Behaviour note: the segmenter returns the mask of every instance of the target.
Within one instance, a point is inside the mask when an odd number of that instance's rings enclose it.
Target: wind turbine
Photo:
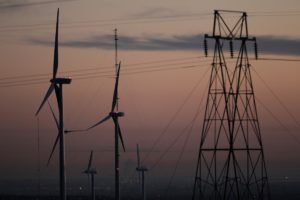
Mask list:
[[[142,186],[141,184],[142,192],[142,199],[145,200],[146,200],[146,196],[145,183],[145,172],[149,171],[148,170],[146,166],[141,166],[140,163],[140,159],[139,146],[137,143],[137,165],[136,170],[139,174],[139,184],[140,182],[140,173],[142,176]]]
[[[97,173],[97,172],[95,168],[91,168],[92,164],[93,156],[93,151],[91,151],[89,160],[87,169],[82,173],[84,173],[88,175],[88,177],[91,176],[91,194],[92,200],[95,200],[95,192],[94,181],[94,177]]]
[[[116,77],[114,91],[113,95],[112,104],[111,110],[109,114],[97,123],[87,129],[88,130],[89,130],[101,124],[110,119],[112,119],[114,124],[115,130],[115,199],[118,200],[120,199],[120,193],[119,172],[119,155],[120,157],[119,150],[119,137],[124,151],[125,153],[125,147],[119,123],[119,117],[123,117],[124,116],[124,112],[119,112],[118,109],[118,100],[119,100],[118,96],[118,92],[119,78],[121,66],[121,62],[118,63],[117,54],[117,40],[118,42],[117,33],[117,29],[115,29],[115,57]]]
[[[112,103],[112,107],[110,113],[104,118],[94,125],[88,128],[87,130],[89,130],[101,124],[110,119],[112,119],[114,123],[115,129],[115,199],[118,200],[120,199],[119,176],[119,155],[120,157],[119,150],[119,137],[124,151],[125,153],[125,147],[119,123],[119,117],[123,117],[124,113],[123,112],[119,112],[117,107],[118,101],[118,86],[121,63],[118,64],[115,86]]]
[[[54,56],[53,71],[53,76],[49,83],[51,83],[49,88],[41,104],[36,113],[36,115],[38,115],[40,111],[54,90],[55,92],[58,105],[59,115],[59,120],[56,119],[55,114],[54,117],[55,118],[58,128],[59,132],[55,142],[49,159],[48,162],[49,163],[55,148],[59,140],[59,160],[60,174],[59,172],[60,178],[60,199],[62,200],[66,200],[66,185],[65,166],[65,162],[64,139],[64,131],[63,108],[63,85],[66,84],[70,84],[71,82],[71,78],[60,78],[56,77],[58,69],[58,39],[59,17],[59,10],[58,8],[57,13],[56,29],[55,36]],[[51,108],[52,113],[54,114],[52,110]]]

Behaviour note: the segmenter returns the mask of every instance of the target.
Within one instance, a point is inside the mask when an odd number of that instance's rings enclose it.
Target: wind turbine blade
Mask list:
[[[57,14],[56,29],[55,35],[55,39],[54,54],[53,70],[53,79],[57,78],[56,77],[57,72],[58,68],[58,33],[59,29],[58,31],[59,27],[59,9],[58,7]]]
[[[51,84],[42,102],[35,115],[38,115],[41,109],[49,97],[53,91],[54,90],[54,86],[55,85]]]
[[[88,171],[91,167],[91,166],[93,158],[93,151],[91,151],[90,156],[90,157],[88,165]]]
[[[118,97],[118,92],[119,76],[121,64],[121,61],[118,66],[117,74],[116,79],[114,91],[112,105],[111,112],[113,112],[117,103]]]
[[[97,126],[111,118],[111,116],[109,115],[107,116],[103,119],[94,125],[86,129],[89,130]]]
[[[118,130],[120,139],[122,144],[123,149],[124,153],[126,151],[123,139],[120,127],[118,124]]]
[[[55,142],[50,155],[48,160],[47,165],[48,166],[52,157],[56,147],[58,143],[60,137],[59,132],[56,138]]]
[[[83,132],[87,130],[85,129],[80,129],[74,130],[68,129],[70,130],[65,130],[64,133],[70,133],[79,132]]]
[[[139,146],[137,143],[137,163],[139,165],[137,165],[139,169],[140,165],[140,157],[139,150]]]
[[[124,153],[126,151],[125,148],[125,147],[122,135],[120,126],[118,122],[113,118],[113,120],[115,124],[116,126],[117,124],[118,131],[117,129],[118,133],[118,134],[120,138],[123,149]]]
[[[56,125],[59,130],[59,123],[57,117],[56,117],[51,105],[48,100],[48,104],[50,108],[51,112],[56,124]]]

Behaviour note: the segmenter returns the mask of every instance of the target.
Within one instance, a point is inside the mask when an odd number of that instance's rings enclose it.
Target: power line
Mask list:
[[[200,65],[189,65],[189,66],[171,67],[170,68],[158,69],[148,70],[138,71],[123,73],[123,75],[131,75],[148,73],[164,71],[184,70],[187,70],[191,68],[198,69],[197,67],[204,67]],[[24,83],[25,82],[17,83],[12,83],[5,85],[0,85],[0,88],[14,87],[19,86],[24,86],[42,84],[48,82],[46,81],[35,81],[33,79],[31,83],[31,81]],[[73,78],[73,80],[81,80],[99,78],[110,78],[114,76],[112,75],[107,74],[105,75],[94,75],[78,77]]]
[[[168,59],[145,62],[141,62],[128,64],[123,65],[124,68],[130,68],[134,66],[149,65],[158,64],[158,63],[174,62],[186,60],[192,60],[202,58],[201,56],[192,57],[186,57],[174,59]],[[95,66],[91,67],[86,67],[72,70],[62,71],[61,74],[66,74],[75,72],[90,71],[98,70],[110,69],[108,72],[110,72],[111,71],[111,66]],[[46,77],[51,76],[51,73],[40,73],[38,74],[24,75],[12,76],[4,77],[0,78],[0,82],[4,80],[11,79],[25,78],[36,77],[43,76],[41,77]],[[168,64],[170,65],[172,63]]]
[[[166,66],[174,66],[178,65],[185,64],[200,62],[207,62],[207,60],[200,60],[196,61],[196,60],[203,57],[198,56],[196,57],[189,57],[174,59],[159,60],[150,62],[132,63],[133,64],[124,65],[126,73],[123,74],[128,75],[146,73],[171,70],[169,68],[161,69],[154,70],[153,68],[164,68]],[[50,73],[42,73],[38,74],[24,75],[4,77],[0,78],[0,88],[20,86],[34,85],[39,84],[46,83],[46,78],[50,77]],[[102,67],[94,67],[84,68],[66,71],[61,72],[61,74],[76,73],[80,74],[70,74],[77,80],[83,80],[89,78],[105,78],[113,76],[111,66],[106,66]],[[273,61],[294,62],[300,62],[300,59],[271,58],[262,57],[257,60],[266,61]],[[184,68],[188,69],[189,68],[197,67],[199,65],[187,65],[178,67],[178,69]],[[189,61],[180,63],[175,61],[179,61],[181,60],[191,60]],[[98,72],[93,72],[79,73],[85,71],[96,71]],[[149,67],[145,66],[141,67],[138,65],[150,65]],[[152,64],[165,63],[161,65],[154,65]],[[170,68],[175,70],[177,68]],[[171,61],[172,63],[166,63]],[[128,71],[131,70],[130,74]],[[192,61],[193,58],[195,61]]]
[[[176,173],[180,162],[182,158],[184,152],[189,139],[194,127],[194,124],[196,120],[199,115],[201,110],[201,106],[203,102],[205,95],[201,95],[201,99],[198,106],[196,110],[196,112],[191,122],[190,123],[190,127],[189,129],[183,145],[178,157],[178,161],[177,159],[174,169],[174,170],[169,180],[166,191],[166,199],[168,199],[168,192],[171,186]]]
[[[277,101],[280,105],[293,120],[300,128],[300,124],[299,122],[289,109],[288,109],[282,101],[274,91],[267,83],[259,74],[253,67],[252,69],[255,73],[257,76],[269,91],[272,95]]]
[[[71,21],[63,22],[61,24],[62,26],[73,25],[100,23],[114,23],[112,24],[118,23],[132,21],[151,20],[171,19],[178,18],[192,17],[207,16],[211,15],[211,13],[194,13],[192,14],[173,15],[167,16],[162,16],[160,17],[156,16],[150,17],[135,17],[110,19],[92,20]],[[53,26],[54,22],[53,20],[52,22],[42,23],[31,24],[23,25],[24,24],[16,25],[10,25],[0,26],[0,29],[17,28],[15,27],[26,28],[36,27],[47,26]]]
[[[145,23],[150,23],[173,22],[177,22],[181,20],[204,20],[202,19],[208,20],[213,13],[207,12],[203,12],[201,13],[183,14],[179,15],[175,15],[156,17],[134,17],[118,19],[91,20],[78,21],[74,21],[66,22],[62,23],[62,28],[76,28],[95,27],[113,25],[121,25]],[[37,27],[40,30],[45,30],[52,29],[53,23],[47,22],[48,23],[25,24],[0,26],[0,32],[21,31],[27,31],[36,30]],[[262,12],[259,11],[255,12],[249,12],[248,17],[264,17],[285,16],[296,16],[300,15],[300,11],[276,11]]]
[[[300,62],[300,59],[295,59],[281,58],[271,58],[261,57],[263,58],[258,58],[257,60],[262,61],[276,61],[291,62]],[[251,58],[251,60],[256,60],[256,59],[255,58]]]
[[[248,13],[255,14],[272,14],[276,13],[280,14],[295,13],[300,13],[300,10],[280,10],[266,11],[267,10],[263,11],[262,10],[258,11],[251,11]]]
[[[186,66],[172,67],[160,69],[139,70],[128,72],[123,72],[123,75],[131,75],[148,73],[155,72],[166,71],[183,70],[187,70],[191,68],[203,67],[203,65],[190,65]],[[0,84],[0,88],[12,87],[19,86],[24,86],[40,84],[48,82],[46,81],[41,81],[37,79],[37,80],[31,79],[33,80],[28,80],[20,82],[12,82],[5,84]],[[75,76],[74,75],[73,80],[81,80],[99,78],[109,78],[113,77],[113,73],[109,74],[95,73],[92,75],[83,75],[85,74]]]
[[[153,23],[174,22],[190,20],[197,20],[210,19],[208,18],[203,18],[205,16],[210,16],[207,14],[188,14],[186,15],[165,17],[141,18],[137,18],[110,20],[93,20],[87,21],[89,20],[78,22],[71,22],[62,23],[62,28],[68,28],[66,29],[75,28],[87,28],[104,26],[119,25],[141,24]],[[52,29],[52,25],[48,23],[42,24],[43,23],[39,23],[37,24],[22,25],[10,26],[6,26],[0,27],[0,32],[24,31],[28,31],[35,30],[39,28],[38,30],[48,30]]]
[[[273,118],[274,119],[275,119],[282,128],[286,130],[286,134],[287,132],[294,140],[295,141],[300,145],[300,139],[298,139],[298,137],[290,131],[288,127],[284,125],[284,123],[270,110],[267,106],[263,104],[263,102],[256,97],[256,99],[262,106]]]
[[[199,61],[191,61],[187,62],[184,62],[168,63],[160,65],[153,65],[141,67],[129,67],[125,68],[125,72],[123,74],[127,75],[144,73],[162,71],[172,70],[179,69],[186,69],[198,67],[202,66],[204,65],[185,65],[183,64],[188,64],[199,63]],[[51,76],[46,76],[46,74],[36,74],[31,76],[29,75],[24,76],[8,77],[2,78],[2,82],[0,79],[0,87],[6,87],[22,85],[27,85],[45,83],[45,78]],[[90,72],[75,74],[69,74],[74,77],[74,79],[78,80],[90,78],[109,77],[113,77],[113,74],[112,69],[107,69],[109,70],[98,68],[96,72]],[[80,71],[84,71],[82,70],[78,70],[78,72]],[[35,77],[36,78],[31,78],[31,77]]]
[[[173,123],[177,116],[181,111],[188,101],[197,88],[203,80],[206,75],[209,71],[210,70],[208,67],[208,70],[206,70],[203,76],[198,80],[194,86],[187,95],[176,111],[173,115],[170,120],[165,127],[161,132],[157,138],[155,140],[150,148],[150,149],[143,158],[141,162],[141,163],[145,163],[145,162],[153,152],[155,148],[161,139],[163,137],[170,127],[172,123]],[[128,178],[128,182],[133,179],[135,173],[135,169]],[[157,164],[155,164],[149,169],[152,169]],[[159,162],[158,160],[157,163]],[[163,153],[164,155],[164,152]]]
[[[188,94],[187,96],[177,110],[173,115],[170,120],[167,124],[166,126],[159,135],[154,142],[150,149],[145,156],[142,161],[142,163],[144,163],[153,151],[154,149],[161,139],[163,137],[170,127],[172,123],[173,123],[177,116],[181,111],[186,104],[188,100],[189,100],[191,96],[195,91],[196,89],[200,84],[203,80],[206,75],[210,69],[208,67],[208,69],[195,85]],[[156,164],[152,165],[155,166],[155,165]]]

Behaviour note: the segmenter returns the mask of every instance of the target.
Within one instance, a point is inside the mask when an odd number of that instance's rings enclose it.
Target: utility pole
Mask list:
[[[117,74],[118,64],[118,40],[117,29],[114,29],[114,33],[115,47],[115,68]]]
[[[120,200],[120,161],[119,142],[119,137],[120,133],[119,126],[119,117],[122,117],[122,115],[119,115],[119,102],[118,91],[116,91],[115,102],[116,100],[116,112],[112,111],[112,116],[115,126],[115,198],[116,200]],[[115,30],[115,62],[116,72],[116,76],[119,76],[118,73],[120,67],[118,63],[118,33],[116,28]]]
[[[101,124],[110,119],[112,119],[114,123],[114,127],[115,129],[114,133],[115,139],[115,153],[114,151],[115,159],[115,200],[120,200],[120,181],[119,176],[120,172],[119,161],[120,154],[119,149],[119,138],[120,140],[124,151],[125,153],[125,147],[119,122],[119,118],[125,116],[124,112],[119,112],[118,107],[118,101],[119,99],[118,94],[119,78],[121,66],[121,62],[117,63],[116,64],[116,78],[113,96],[111,110],[107,116],[92,126],[85,130],[89,130]],[[117,35],[117,31],[115,28],[115,56],[116,62],[118,61],[117,54],[117,39],[118,41]]]
[[[40,160],[40,132],[39,117],[37,117],[37,165],[38,181],[38,188],[37,186],[38,192],[38,200],[40,200],[41,192],[41,183],[40,178],[41,180],[41,175],[40,171],[41,173]]]
[[[246,12],[219,10],[214,11],[214,22],[212,35],[205,35],[205,39],[204,43],[206,56],[208,51],[207,43],[207,39],[212,39],[214,42],[214,51],[205,112],[202,130],[192,199],[235,200],[248,200],[257,199],[261,200],[270,199],[270,193],[259,122],[258,117],[253,85],[251,74],[251,66],[249,62],[247,46],[248,43],[254,43],[255,55],[257,59],[257,46],[255,37],[249,37],[248,32],[247,16]],[[227,42],[229,43],[230,53],[232,60],[234,57],[234,52],[233,43],[237,44],[238,53],[236,59],[235,66],[228,67],[223,50]],[[238,19],[234,24],[230,23],[226,19],[229,13],[231,17],[231,22],[235,19]],[[234,19],[232,15],[238,17]]]

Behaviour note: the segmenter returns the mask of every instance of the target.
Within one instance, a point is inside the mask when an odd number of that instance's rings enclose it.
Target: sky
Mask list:
[[[59,53],[59,75],[73,77],[72,84],[64,86],[65,125],[66,129],[83,129],[98,121],[109,112],[111,103],[114,81],[114,50],[113,29],[118,28],[119,44],[118,58],[122,63],[119,94],[120,98],[119,105],[120,110],[125,112],[125,117],[120,120],[127,151],[121,154],[121,178],[124,182],[133,179],[136,162],[135,146],[138,142],[142,150],[142,157],[148,155],[144,162],[149,168],[149,184],[154,185],[161,179],[160,189],[164,190],[174,172],[174,184],[184,182],[190,186],[194,177],[210,69],[211,57],[205,58],[203,50],[203,34],[212,32],[213,10],[217,9],[246,11],[248,13],[249,33],[257,38],[260,58],[287,59],[291,61],[269,60],[250,60],[254,69],[253,78],[256,96],[259,100],[258,109],[268,170],[271,182],[287,180],[300,181],[299,162],[300,139],[299,128],[300,109],[299,70],[300,42],[300,2],[295,0],[236,1],[159,0],[146,1],[136,0],[92,0],[88,1],[78,0],[0,0],[0,86],[1,94],[0,115],[1,145],[0,183],[14,188],[24,181],[34,187],[38,176],[38,154],[40,158],[40,174],[42,185],[49,187],[56,184],[58,179],[58,155],[57,150],[49,167],[45,166],[57,133],[49,108],[45,106],[38,117],[34,115],[48,87],[52,70],[54,33],[57,8],[60,8]],[[81,185],[86,185],[86,179],[81,173],[87,165],[90,149],[95,151],[94,165],[99,171],[97,178],[98,183],[111,183],[113,176],[113,124],[109,122],[86,133],[77,133],[66,135],[67,183],[77,188]],[[197,116],[191,133],[182,130]],[[57,113],[54,96],[49,100]],[[40,155],[37,151],[38,143],[38,125],[39,133]],[[179,162],[176,174],[174,167],[175,162]],[[0,193],[8,192],[4,186]],[[180,159],[178,158],[184,146],[184,151]],[[249,58],[254,58],[253,52]]]

